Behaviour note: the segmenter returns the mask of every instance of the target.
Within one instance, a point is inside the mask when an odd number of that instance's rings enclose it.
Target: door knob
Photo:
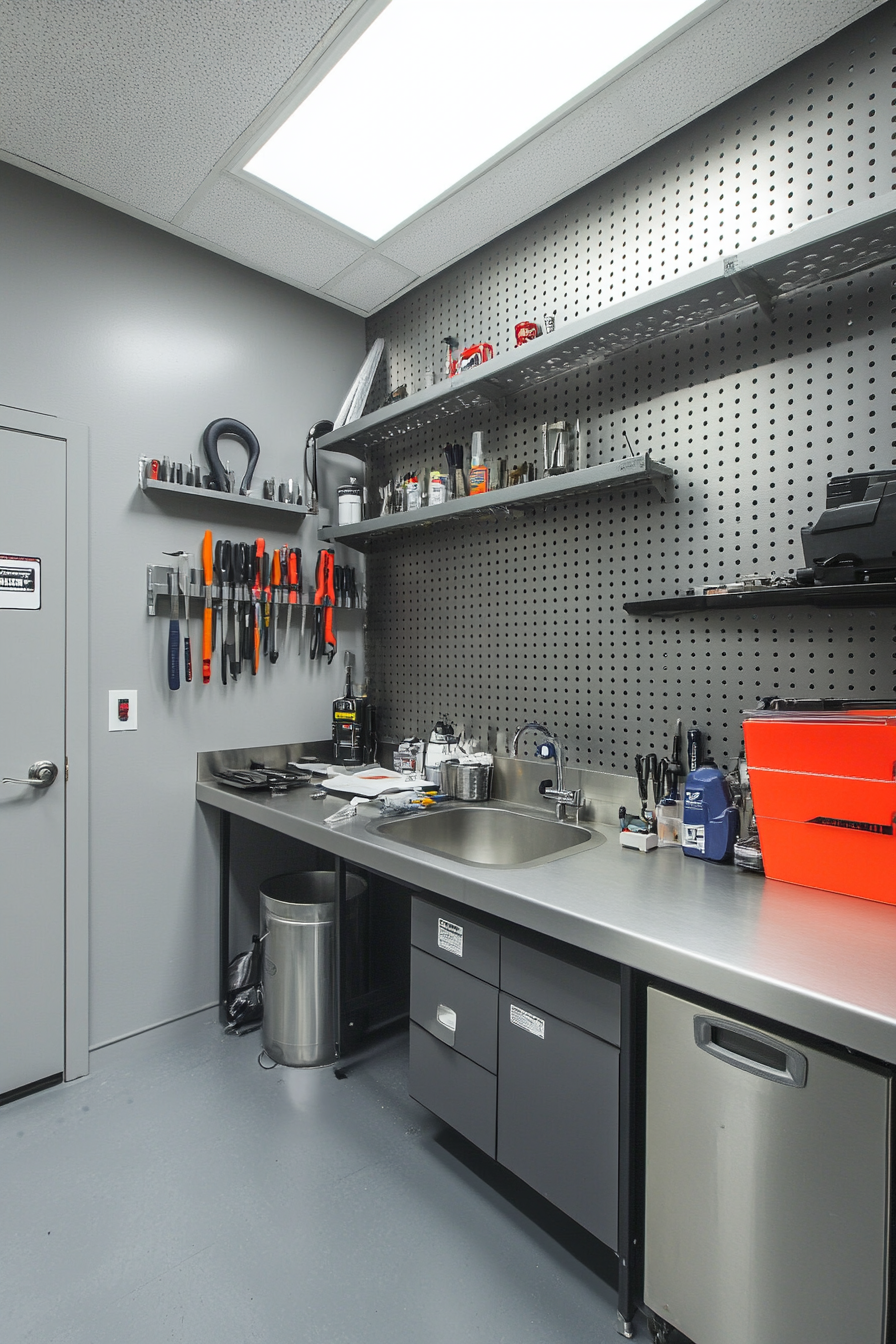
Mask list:
[[[52,761],[38,761],[30,766],[27,779],[22,779],[7,777],[3,777],[2,784],[8,784],[25,785],[37,789],[47,789],[54,783],[58,774],[58,768]]]

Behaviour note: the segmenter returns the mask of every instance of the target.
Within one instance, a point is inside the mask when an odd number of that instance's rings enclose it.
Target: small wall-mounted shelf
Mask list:
[[[163,481],[147,479],[143,484],[142,490],[157,503],[163,505],[173,498],[194,500],[200,509],[210,506],[222,506],[234,513],[256,510],[276,513],[279,521],[287,517],[297,528],[308,514],[307,507],[258,497],[224,493]]]
[[[676,615],[739,609],[812,607],[826,609],[896,607],[896,582],[867,584],[798,586],[791,587],[756,589],[748,591],[715,595],[683,595],[652,599],[634,600],[623,603],[624,610],[630,615]]]
[[[395,404],[370,413],[319,438],[318,448],[360,456],[379,444],[406,436],[469,409],[485,411],[507,396],[519,394],[584,366],[602,363],[637,346],[757,305],[772,320],[776,301],[804,289],[867,270],[896,256],[896,211],[888,191],[868,202],[830,213],[756,246],[744,249],[592,312],[478,367],[424,389]]]
[[[412,528],[462,520],[470,516],[513,512],[578,494],[633,488],[644,485],[651,486],[662,498],[666,499],[673,473],[671,467],[653,461],[648,454],[632,457],[485,493],[452,500],[446,503],[371,519],[346,526],[320,528],[320,540],[340,542],[354,549],[361,550],[380,537]]]

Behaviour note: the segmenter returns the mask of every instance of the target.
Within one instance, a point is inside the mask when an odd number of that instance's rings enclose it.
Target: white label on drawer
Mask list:
[[[545,1021],[515,1005],[510,1004],[510,1020],[512,1024],[543,1039],[545,1035]]]
[[[463,957],[463,927],[441,918],[438,921],[438,948],[460,957]]]
[[[695,849],[701,853],[705,852],[705,829],[703,825],[686,823],[684,826],[683,845],[688,848]]]

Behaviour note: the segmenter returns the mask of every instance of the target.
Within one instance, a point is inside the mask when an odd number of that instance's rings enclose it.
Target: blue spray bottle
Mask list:
[[[733,854],[734,845],[739,833],[739,814],[723,771],[714,765],[705,765],[688,773],[684,788],[682,845],[685,855],[719,862],[729,860]]]

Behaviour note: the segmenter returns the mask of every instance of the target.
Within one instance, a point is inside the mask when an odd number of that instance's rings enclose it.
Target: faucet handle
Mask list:
[[[550,779],[545,779],[539,784],[538,789],[539,794],[544,797],[548,794],[548,791],[554,789],[554,782]]]

